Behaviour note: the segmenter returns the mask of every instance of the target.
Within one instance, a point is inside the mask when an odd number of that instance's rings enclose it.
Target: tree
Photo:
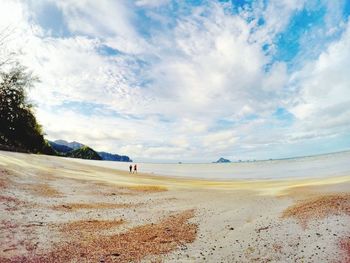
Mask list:
[[[42,128],[37,122],[33,112],[33,107],[27,98],[27,90],[33,86],[38,80],[32,73],[18,63],[17,60],[19,53],[10,48],[9,45],[14,29],[7,27],[0,31],[0,145],[2,149],[17,150],[33,152],[39,152],[49,154],[55,154],[55,152],[45,140],[43,135]]]
[[[7,72],[0,72],[0,144],[31,152],[38,152],[51,154],[55,153],[50,148],[44,139],[41,126],[37,122],[33,112],[33,106],[28,101],[26,92],[38,79],[34,77],[26,68],[18,64],[17,64]]]

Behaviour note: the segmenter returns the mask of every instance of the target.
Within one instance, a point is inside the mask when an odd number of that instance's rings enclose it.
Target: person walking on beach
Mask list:
[[[135,163],[134,168],[134,172],[132,172],[137,174],[137,165]]]
[[[130,165],[129,168],[129,172],[132,173],[132,165]]]

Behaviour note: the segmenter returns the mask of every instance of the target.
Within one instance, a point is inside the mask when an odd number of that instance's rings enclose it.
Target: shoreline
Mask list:
[[[140,171],[152,175],[161,175],[169,177],[197,179],[216,181],[226,181],[240,179],[257,180],[264,179],[286,179],[291,178],[295,179],[329,177],[330,175],[341,176],[350,174],[350,164],[348,161],[350,158],[350,152],[331,154],[303,159],[297,159],[258,163],[241,163],[219,164],[208,163],[206,164],[188,164],[138,163]],[[109,168],[123,171],[127,169],[128,163],[99,161],[75,159],[72,161],[86,165],[91,165],[104,168]]]
[[[93,165],[97,162],[92,163],[86,160],[81,160],[69,158],[55,157],[43,155],[30,155],[39,162],[34,166],[31,158],[31,162],[26,161],[27,154],[17,153],[11,153],[12,156],[6,156],[8,152],[0,152],[0,165],[8,164],[15,163],[21,163],[21,170],[24,167],[40,167],[40,165],[45,165],[45,162],[51,161],[52,165],[48,168],[53,170],[60,166],[60,161],[72,164],[74,166],[83,166],[91,172],[87,173],[70,171],[66,173],[61,173],[62,177],[77,179],[92,180],[127,186],[138,185],[155,185],[169,188],[186,189],[195,188],[200,189],[235,190],[244,190],[255,191],[264,194],[277,194],[289,190],[287,189],[310,186],[335,185],[350,182],[350,170],[348,175],[344,175],[340,176],[334,175],[326,177],[296,178],[256,179],[235,179],[215,180],[204,178],[181,177],[144,173],[140,172],[136,174],[130,174],[129,172],[108,167]],[[16,158],[16,161],[8,161],[12,158]]]

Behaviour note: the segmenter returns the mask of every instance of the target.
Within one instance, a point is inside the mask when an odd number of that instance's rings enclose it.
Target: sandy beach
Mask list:
[[[287,178],[257,180],[249,179],[214,180],[195,178],[183,178],[144,173],[130,174],[126,171],[98,166],[92,162],[47,156],[5,152],[1,151],[0,156],[0,223],[0,262],[333,262],[350,263],[350,174],[295,179]]]

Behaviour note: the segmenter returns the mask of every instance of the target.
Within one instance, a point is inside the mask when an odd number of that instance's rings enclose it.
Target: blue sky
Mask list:
[[[285,0],[237,1],[173,0],[98,1],[78,0],[57,1],[53,0],[0,0],[0,28],[10,27],[16,30],[7,48],[24,51],[20,59],[42,80],[30,92],[30,97],[37,106],[36,113],[49,139],[76,140],[101,150],[130,155],[136,161],[187,162],[210,162],[222,156],[233,160],[281,158],[350,149],[350,22],[350,3],[346,0],[327,1]]]

